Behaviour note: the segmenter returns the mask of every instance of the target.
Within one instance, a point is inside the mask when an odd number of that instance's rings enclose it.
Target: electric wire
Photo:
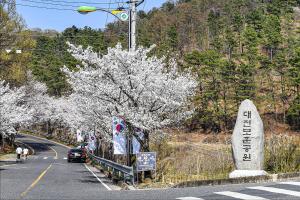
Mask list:
[[[66,4],[50,3],[46,2],[42,2],[31,0],[21,0],[24,1],[34,3],[45,5],[49,5],[60,6],[67,6],[73,8],[77,8],[77,6],[70,5]]]
[[[70,36],[66,36],[59,33],[51,35],[47,35],[46,33],[37,34],[33,34],[25,35],[21,33],[10,33],[0,32],[0,34],[6,35],[4,36],[8,36],[25,37],[49,37],[54,38],[52,37],[65,38],[98,38],[104,36],[104,37],[123,36],[118,34],[103,32],[103,35],[96,36],[86,35]],[[1,35],[0,36],[1,39]]]
[[[37,8],[51,10],[67,11],[76,11],[76,9],[62,8],[48,7],[42,6],[30,5],[26,4],[16,3],[16,5],[26,7]]]
[[[34,3],[45,5],[49,5],[60,6],[66,6],[74,8],[78,8],[78,6],[74,5],[76,6],[72,5],[64,4],[54,3],[44,2],[33,0],[21,0],[24,1]],[[101,9],[108,10],[110,9],[97,7],[97,9]]]
[[[85,4],[98,5],[96,4],[101,5],[107,5],[116,4],[125,3],[124,1],[114,2],[115,3],[107,2],[94,2],[78,1],[71,1],[55,0],[40,0],[38,1],[47,2],[53,2],[60,3],[75,4]]]

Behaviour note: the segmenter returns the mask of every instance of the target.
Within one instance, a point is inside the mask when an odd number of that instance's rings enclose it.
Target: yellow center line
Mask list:
[[[23,197],[37,184],[46,173],[50,168],[52,165],[52,163],[47,169],[43,171],[35,181],[23,192],[21,193],[21,197]]]
[[[55,155],[54,159],[57,159],[58,158],[58,154],[56,150],[53,148],[49,146],[49,148],[50,148],[54,151],[56,155]]]

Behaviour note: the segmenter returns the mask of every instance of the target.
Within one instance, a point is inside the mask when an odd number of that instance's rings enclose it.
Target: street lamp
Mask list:
[[[131,3],[131,7],[129,11],[129,16],[127,12],[124,8],[118,8],[120,9],[110,11],[92,6],[81,6],[77,8],[77,11],[81,14],[87,14],[91,12],[100,11],[102,11],[111,14],[117,18],[122,21],[126,21],[129,19],[129,29],[128,33],[129,37],[129,46],[128,44],[129,50],[135,50],[136,46],[136,26],[136,9],[137,3],[136,5],[136,0],[133,0]]]
[[[122,21],[127,21],[129,18],[128,36],[129,34],[128,41],[128,45],[129,51],[134,51],[136,48],[136,25],[137,11],[137,7],[142,4],[145,0],[128,0],[130,1],[126,2],[130,4],[129,15],[129,17],[127,12],[124,8],[120,8],[116,10],[112,10],[111,12],[108,10],[98,8],[91,6],[82,6],[77,9],[78,12],[82,14],[87,14],[91,12],[100,11],[106,12],[111,14],[118,18],[118,19]],[[131,167],[131,158],[130,151],[127,151],[127,165]],[[131,142],[127,142],[127,149],[131,149]],[[131,140],[129,136],[127,141]]]
[[[91,6],[81,6],[77,8],[77,11],[81,14],[87,14],[91,12],[100,11],[106,12],[113,15],[119,19],[123,21],[127,21],[128,19],[128,15],[126,11],[125,12],[124,8],[120,8],[116,10],[112,10],[111,12],[108,10],[103,9]]]

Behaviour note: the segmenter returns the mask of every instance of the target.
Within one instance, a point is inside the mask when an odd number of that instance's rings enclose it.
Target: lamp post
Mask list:
[[[82,6],[77,9],[78,12],[82,14],[87,14],[91,12],[100,11],[106,12],[111,14],[116,17],[120,20],[123,21],[127,21],[129,18],[128,35],[128,45],[129,51],[134,51],[136,48],[136,27],[137,11],[137,7],[142,4],[145,0],[130,0],[126,3],[129,3],[130,7],[129,12],[129,17],[128,15],[124,9],[119,9],[111,11],[90,6]],[[127,165],[130,166],[133,164],[131,162],[132,136],[127,136]]]

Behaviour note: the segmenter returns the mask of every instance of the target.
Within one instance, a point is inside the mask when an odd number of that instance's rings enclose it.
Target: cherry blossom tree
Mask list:
[[[58,98],[52,97],[47,94],[47,89],[46,85],[35,80],[32,75],[28,72],[28,81],[25,88],[26,90],[26,94],[24,100],[27,106],[32,109],[32,124],[47,124],[47,129],[48,135],[52,135],[53,132],[56,126],[64,122],[66,118],[66,113],[70,114],[72,112],[67,112],[68,108],[70,108],[67,103],[67,100],[64,98]]]
[[[24,101],[25,93],[25,87],[17,88],[10,88],[4,81],[0,81],[0,133],[2,140],[2,145],[4,145],[4,139],[7,138],[12,142],[14,140],[17,128],[22,125],[28,123],[32,120],[31,110],[26,105]]]
[[[70,99],[88,126],[94,126],[101,132],[107,135],[111,135],[111,121],[113,116],[122,116],[126,121],[127,126],[132,128],[136,127],[140,128],[146,133],[150,133],[156,130],[178,122],[183,119],[189,117],[193,109],[189,107],[189,97],[194,94],[194,90],[196,86],[196,82],[190,73],[178,72],[178,67],[174,60],[166,64],[164,58],[150,57],[147,55],[152,49],[139,48],[138,50],[129,52],[118,45],[114,48],[109,48],[107,55],[99,55],[93,52],[91,48],[83,49],[80,45],[79,47],[69,44],[72,55],[83,63],[83,67],[75,71],[71,71],[64,67],[64,71],[68,76],[68,80],[73,89],[73,93]]]

